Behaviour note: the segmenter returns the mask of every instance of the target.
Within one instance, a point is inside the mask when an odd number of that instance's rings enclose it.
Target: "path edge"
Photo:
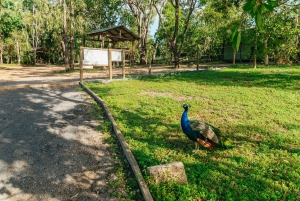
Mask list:
[[[154,200],[143,177],[137,162],[129,147],[129,146],[119,128],[108,108],[104,101],[88,88],[85,86],[83,82],[79,82],[79,84],[96,102],[104,109],[107,116],[111,122],[115,133],[126,157],[136,178],[139,185],[141,191],[145,200],[146,201],[152,201]]]

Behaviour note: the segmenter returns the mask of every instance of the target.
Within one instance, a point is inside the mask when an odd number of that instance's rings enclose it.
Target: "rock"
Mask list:
[[[175,182],[183,184],[188,184],[187,179],[183,163],[181,162],[173,162],[171,163],[160,165],[155,166],[147,167],[147,173],[155,178],[155,182],[160,183],[164,183],[171,180]]]

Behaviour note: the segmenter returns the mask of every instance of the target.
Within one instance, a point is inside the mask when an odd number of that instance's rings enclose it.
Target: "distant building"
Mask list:
[[[247,46],[240,45],[238,52],[236,54],[236,60],[249,60],[251,59],[252,51],[251,47]],[[232,61],[233,59],[233,51],[234,53],[232,46],[225,46],[224,49],[223,60],[226,61]]]

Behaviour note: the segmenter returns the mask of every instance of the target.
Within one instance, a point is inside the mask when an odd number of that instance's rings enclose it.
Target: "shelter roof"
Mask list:
[[[29,52],[33,52],[36,51],[37,53],[40,52],[45,53],[50,51],[43,47],[38,47],[36,48],[31,49],[33,50],[29,50]]]
[[[137,35],[133,32],[124,26],[123,25],[117,26],[108,28],[104,28],[92,31],[86,35],[91,36],[102,36],[106,37],[110,39],[114,42],[115,42],[134,41],[139,39],[138,35]]]

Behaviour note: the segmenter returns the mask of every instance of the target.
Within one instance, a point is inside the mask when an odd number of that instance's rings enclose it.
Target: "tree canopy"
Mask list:
[[[246,54],[240,58],[251,60],[261,59],[267,65],[269,61],[283,63],[291,63],[300,61],[299,28],[299,15],[300,1],[294,0],[180,0],[165,0],[161,1],[151,0],[136,1],[118,0],[103,1],[91,0],[66,0],[62,1],[54,0],[2,0],[0,7],[0,63],[35,63],[41,60],[55,64],[65,64],[67,69],[74,69],[74,62],[78,62],[79,47],[84,45],[99,47],[93,42],[84,40],[85,34],[93,30],[121,25],[125,25],[139,35],[140,39],[136,45],[136,61],[142,64],[148,63],[147,50],[155,48],[155,62],[174,62],[176,67],[187,59],[191,62],[196,59],[196,52],[198,47],[203,61],[210,60],[223,60],[230,49],[236,54]],[[149,27],[155,20],[159,18],[159,27],[154,38],[149,37]],[[36,52],[39,48],[43,48],[50,53],[45,55]]]

